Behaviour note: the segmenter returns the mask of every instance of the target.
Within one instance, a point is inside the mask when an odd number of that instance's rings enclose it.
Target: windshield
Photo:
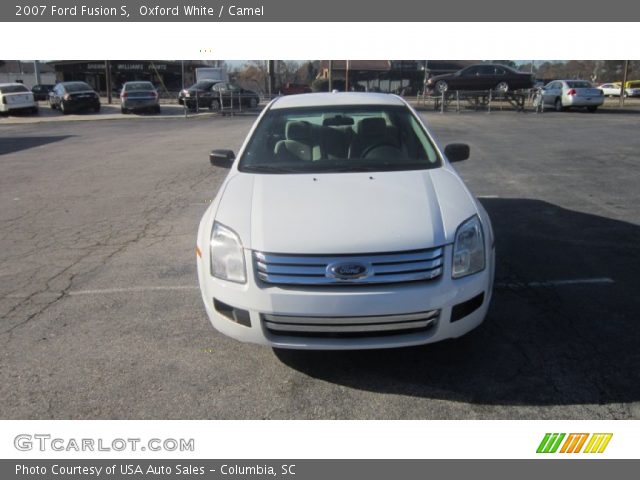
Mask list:
[[[433,145],[418,120],[406,106],[354,106],[272,109],[265,114],[256,129],[239,163],[239,170],[246,172],[277,173],[325,173],[371,171],[417,170],[440,167],[440,160]]]
[[[586,81],[567,81],[567,84],[569,88],[592,88],[592,84],[590,82]]]
[[[87,84],[83,82],[74,82],[70,83],[65,83],[64,86],[65,90],[68,92],[91,91],[92,91],[92,88]]]
[[[0,93],[4,94],[7,93],[30,92],[29,91],[24,85],[17,84],[15,85],[8,85],[0,86]]]
[[[199,81],[191,87],[190,88],[190,89],[194,89],[205,90],[209,89],[213,86],[215,82],[209,81]]]
[[[127,91],[151,91],[155,90],[154,85],[149,82],[129,82],[124,85],[124,89]]]

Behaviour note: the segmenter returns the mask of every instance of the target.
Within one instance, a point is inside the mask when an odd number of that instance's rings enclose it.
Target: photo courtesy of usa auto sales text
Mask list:
[[[189,464],[162,465],[126,463],[105,466],[101,465],[92,466],[88,465],[64,465],[54,464],[49,468],[41,465],[31,466],[16,463],[15,470],[15,476],[72,475],[89,475],[97,478],[101,476],[124,475],[142,476],[173,475],[204,475],[208,473],[217,473],[221,475],[240,476],[266,476],[295,475],[295,464],[282,464],[279,469],[271,465],[262,464],[252,465],[235,465],[221,464],[217,470]]]

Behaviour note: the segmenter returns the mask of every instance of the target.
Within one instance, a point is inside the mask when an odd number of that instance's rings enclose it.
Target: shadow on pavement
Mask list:
[[[489,314],[481,327],[457,340],[407,349],[340,352],[273,350],[283,363],[308,375],[334,383],[368,391],[495,405],[537,405],[600,404],[640,401],[640,296],[637,289],[640,272],[640,226],[624,222],[569,210],[539,200],[515,199],[485,199],[483,203],[491,215],[497,239],[496,286]],[[528,283],[581,278],[611,278],[615,283],[574,284],[537,286]]]
[[[66,139],[72,137],[72,135],[62,135],[58,136],[36,136],[14,137],[2,137],[0,144],[0,155],[7,154],[56,142],[65,140]]]

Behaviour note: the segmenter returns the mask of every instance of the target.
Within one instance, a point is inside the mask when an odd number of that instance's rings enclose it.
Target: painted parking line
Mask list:
[[[568,279],[545,281],[539,281],[522,283],[512,282],[495,282],[494,287],[498,289],[507,289],[530,288],[541,287],[545,288],[559,286],[589,284],[612,284],[616,282],[608,277],[598,277],[594,278]],[[97,289],[77,290],[68,292],[68,296],[95,295],[129,293],[154,292],[181,291],[194,291],[200,288],[194,285],[174,285],[172,286],[144,286],[119,288]],[[26,298],[26,295],[15,294],[11,294],[4,297],[7,298]]]
[[[199,286],[176,286],[145,286],[121,288],[97,289],[69,291],[68,296],[91,295],[111,294],[126,293],[151,292],[181,291],[190,290],[198,290]]]
[[[496,282],[494,285],[495,288],[521,288],[550,287],[570,285],[593,284],[612,284],[616,282],[612,279],[607,277],[598,277],[596,278],[567,279],[544,281],[539,281],[522,283],[510,282]]]

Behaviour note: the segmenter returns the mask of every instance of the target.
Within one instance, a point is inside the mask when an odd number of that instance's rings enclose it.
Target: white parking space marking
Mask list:
[[[597,278],[570,279],[546,281],[542,281],[523,283],[495,283],[495,288],[512,288],[535,287],[549,287],[570,285],[591,284],[612,284],[616,282],[612,279],[607,277],[601,277]]]
[[[141,286],[139,287],[117,288],[103,289],[83,290],[71,291],[67,294],[71,296],[84,295],[112,294],[125,293],[150,292],[178,291],[191,290],[198,290],[199,286]]]

